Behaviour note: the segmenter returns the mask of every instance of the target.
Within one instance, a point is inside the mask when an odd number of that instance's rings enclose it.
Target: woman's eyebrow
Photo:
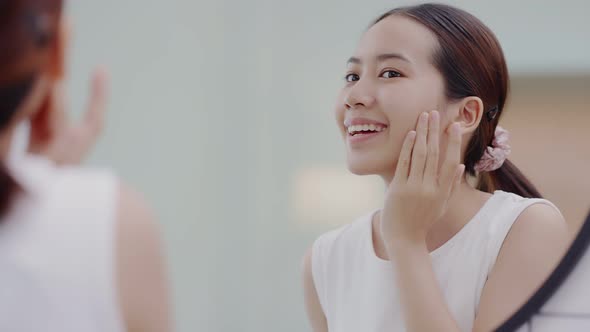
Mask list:
[[[405,61],[409,63],[411,63],[411,61],[406,57],[401,54],[397,53],[383,53],[385,54],[380,54],[375,57],[378,62],[382,62],[386,60],[393,59],[397,59]],[[351,64],[352,63],[357,64],[361,64],[362,62],[360,58],[354,57],[352,57],[348,59],[347,64]]]

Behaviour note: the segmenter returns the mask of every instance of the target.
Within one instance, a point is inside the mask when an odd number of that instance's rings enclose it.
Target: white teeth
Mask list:
[[[347,128],[349,134],[352,134],[357,133],[363,131],[367,131],[380,132],[384,130],[386,128],[381,125],[369,124],[365,124],[363,125],[352,125]]]

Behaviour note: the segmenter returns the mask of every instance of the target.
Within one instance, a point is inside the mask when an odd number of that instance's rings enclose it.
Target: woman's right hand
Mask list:
[[[57,82],[48,94],[40,110],[32,116],[28,152],[44,156],[59,165],[69,165],[81,163],[94,146],[103,129],[104,117],[106,110],[107,91],[108,81],[106,69],[96,69],[92,75],[90,87],[90,95],[86,111],[81,120],[76,122],[72,121],[68,115],[65,103],[65,93],[61,82]]]

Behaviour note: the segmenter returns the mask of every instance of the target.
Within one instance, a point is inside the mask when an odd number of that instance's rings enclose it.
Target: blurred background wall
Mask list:
[[[332,104],[342,81],[346,61],[367,24],[384,10],[415,1],[287,0],[212,0],[126,1],[105,0],[99,1],[69,1],[68,13],[72,23],[71,64],[68,86],[73,114],[79,114],[86,96],[88,75],[94,64],[105,63],[112,72],[112,94],[106,132],[88,163],[113,166],[120,175],[143,191],[160,218],[170,263],[179,331],[308,331],[303,309],[300,285],[300,259],[305,250],[320,233],[347,222],[380,205],[384,188],[377,178],[357,178],[346,171],[343,148],[332,115]],[[513,75],[513,94],[502,124],[512,132],[513,160],[562,209],[569,222],[577,224],[590,206],[590,177],[586,174],[590,164],[589,101],[590,80],[589,3],[583,0],[557,1],[463,1],[444,1],[471,11],[493,29],[502,43]]]

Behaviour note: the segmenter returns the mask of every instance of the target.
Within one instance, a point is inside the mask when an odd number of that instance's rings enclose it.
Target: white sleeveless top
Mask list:
[[[372,240],[372,221],[374,212],[360,218],[353,223],[324,234],[315,241],[312,250],[312,275],[321,306],[326,317],[330,332],[366,332],[405,331],[393,271],[391,263],[376,256]],[[557,208],[547,200],[537,199],[527,199],[511,193],[496,191],[472,219],[459,232],[443,245],[430,253],[434,271],[448,306],[459,326],[461,331],[471,331],[482,291],[488,276],[493,267],[503,242],[514,222],[524,209],[535,203],[545,203]]]
[[[2,217],[0,227],[0,331],[31,332],[119,332],[123,330],[120,314],[114,269],[117,181],[111,172],[78,168],[56,168],[48,160],[25,155],[10,166],[11,172],[24,191],[14,202],[8,214]]]

